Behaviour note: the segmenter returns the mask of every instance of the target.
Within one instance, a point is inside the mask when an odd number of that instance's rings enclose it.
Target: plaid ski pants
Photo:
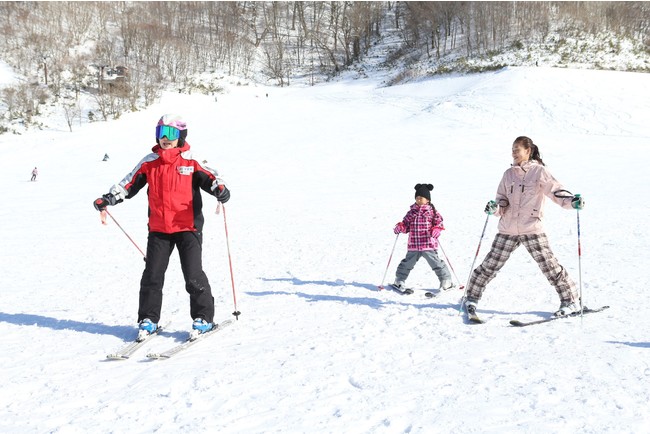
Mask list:
[[[575,284],[566,271],[559,263],[552,252],[545,234],[517,235],[509,235],[498,233],[495,238],[490,251],[480,266],[473,270],[467,290],[467,300],[479,302],[487,285],[496,275],[516,249],[523,244],[536,262],[551,285],[556,289],[561,301],[578,301],[578,296]]]

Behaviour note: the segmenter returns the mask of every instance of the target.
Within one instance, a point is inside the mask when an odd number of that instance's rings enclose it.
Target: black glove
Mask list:
[[[222,184],[216,188],[214,192],[216,197],[218,201],[222,203],[226,203],[230,198],[230,192],[226,186]]]
[[[109,205],[113,206],[123,201],[122,200],[118,200],[112,193],[108,193],[97,199],[93,203],[94,207],[100,212],[104,210]]]

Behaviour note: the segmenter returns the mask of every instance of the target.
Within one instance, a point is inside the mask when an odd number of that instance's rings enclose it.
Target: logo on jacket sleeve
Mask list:
[[[185,176],[191,175],[194,171],[194,167],[192,166],[179,166],[177,169],[179,174],[182,175],[187,175]]]

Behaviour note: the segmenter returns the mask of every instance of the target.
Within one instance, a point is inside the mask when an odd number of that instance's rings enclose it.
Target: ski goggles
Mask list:
[[[171,141],[179,139],[180,135],[180,130],[174,127],[165,125],[160,125],[156,127],[156,135],[157,139],[161,139],[164,137]]]

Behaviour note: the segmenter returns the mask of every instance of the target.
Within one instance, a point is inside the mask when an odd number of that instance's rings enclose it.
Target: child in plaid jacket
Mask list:
[[[401,222],[397,223],[394,229],[394,233],[409,233],[406,257],[400,263],[397,268],[394,286],[401,291],[405,291],[404,285],[405,281],[419,259],[424,257],[440,281],[440,289],[445,290],[453,287],[450,274],[446,264],[437,256],[438,238],[444,229],[442,217],[431,203],[430,191],[434,188],[432,184],[416,184],[415,189],[415,201]]]

